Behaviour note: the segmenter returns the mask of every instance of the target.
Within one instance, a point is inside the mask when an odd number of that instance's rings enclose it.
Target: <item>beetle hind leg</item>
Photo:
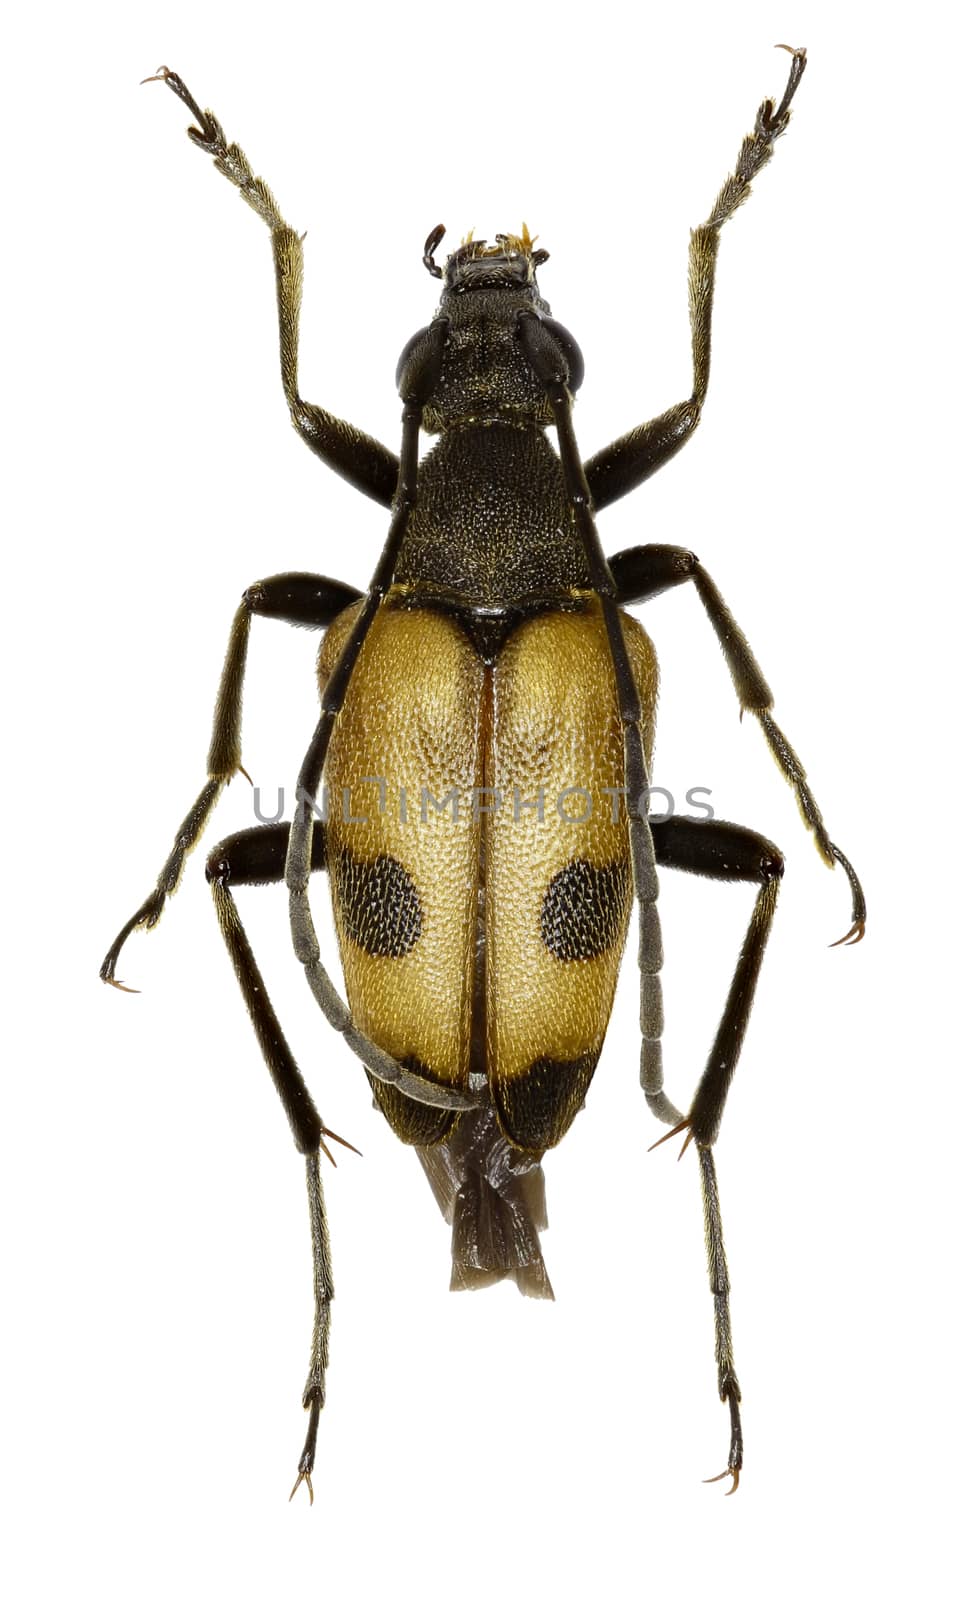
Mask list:
[[[299,1462],[297,1476],[290,1494],[291,1500],[302,1482],[306,1483],[310,1504],[314,1499],[311,1476],[314,1464],[319,1417],[325,1401],[325,1380],[329,1356],[330,1308],[334,1292],[330,1261],[329,1235],[317,1152],[306,1156],[306,1173],[310,1220],[313,1263],[315,1313],[309,1370],[301,1402],[309,1414],[306,1438]]]
[[[704,1482],[717,1482],[728,1476],[733,1479],[729,1494],[736,1492],[743,1463],[743,1436],[740,1412],[741,1391],[734,1363],[729,1305],[729,1274],[725,1250],[714,1157],[710,1147],[697,1146],[700,1168],[710,1285],[714,1300],[715,1352],[720,1400],[728,1406],[730,1425],[730,1444],[727,1465],[724,1471]]]
[[[783,857],[775,845],[757,833],[730,823],[676,816],[651,823],[658,864],[725,881],[752,882],[760,887],[711,1052],[687,1117],[676,1116],[672,1133],[687,1132],[685,1143],[695,1139],[700,1166],[709,1280],[714,1303],[715,1351],[720,1399],[729,1407],[730,1445],[727,1468],[711,1481],[732,1477],[731,1494],[738,1486],[743,1460],[743,1438],[740,1414],[741,1391],[734,1364],[729,1304],[729,1279],[712,1145],[718,1136],[724,1107],[743,1041],[784,869]],[[652,1098],[647,1088],[647,1099],[656,1114],[662,1116],[658,1095]]]
[[[268,1069],[287,1113],[296,1146],[305,1159],[311,1234],[314,1293],[314,1320],[309,1368],[302,1403],[310,1414],[293,1493],[305,1481],[312,1504],[311,1474],[314,1463],[319,1416],[325,1400],[325,1377],[328,1364],[330,1313],[333,1291],[329,1239],[319,1162],[327,1131],[286,1040],[262,980],[231,892],[235,886],[282,882],[289,835],[289,824],[275,824],[249,829],[224,839],[209,855],[207,869],[220,927]],[[325,865],[325,833],[318,827],[313,834],[311,865],[317,871]]]
[[[745,881],[759,884],[758,894],[715,1039],[687,1117],[682,1119],[673,1130],[688,1129],[698,1146],[711,1147],[717,1139],[725,1104],[742,1047],[784,869],[783,857],[775,845],[757,833],[731,823],[680,817],[652,824],[658,863],[726,882]]]

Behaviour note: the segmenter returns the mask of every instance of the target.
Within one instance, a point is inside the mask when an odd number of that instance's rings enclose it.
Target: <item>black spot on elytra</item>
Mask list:
[[[615,945],[621,935],[623,922],[629,905],[630,879],[629,866],[625,861],[598,868],[586,860],[576,859],[555,875],[547,888],[541,911],[541,929],[543,941],[551,954],[561,961],[586,960],[596,956]]]
[[[375,956],[402,957],[409,953],[420,937],[422,930],[422,906],[412,878],[399,861],[383,853],[371,861],[362,861],[346,849],[339,852],[334,868],[336,896],[345,935],[368,954]]]
[[[494,1095],[501,1123],[510,1140],[522,1150],[540,1152],[558,1143],[565,1134],[584,1101],[599,1055],[598,1047],[571,1061],[540,1057],[521,1073],[494,1084]]]

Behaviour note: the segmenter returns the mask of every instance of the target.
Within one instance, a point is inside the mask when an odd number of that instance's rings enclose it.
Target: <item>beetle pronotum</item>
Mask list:
[[[282,381],[294,426],[312,450],[353,485],[393,511],[386,544],[365,594],[327,577],[289,572],[254,583],[242,597],[227,647],[205,780],[152,892],[110,946],[100,976],[117,987],[116,962],[130,932],[155,925],[224,787],[241,768],[241,704],[249,631],[255,615],[326,630],[318,659],[322,710],[300,772],[294,818],[231,835],[210,852],[207,868],[220,926],[263,1053],[305,1162],[313,1247],[316,1319],[303,1403],[310,1416],[296,1482],[310,1484],[327,1364],[332,1280],[319,1160],[329,1138],[272,1008],[236,908],[234,888],[286,879],[294,946],[321,1011],[364,1064],[379,1107],[401,1140],[414,1146],[452,1231],[453,1287],[474,1287],[511,1277],[526,1295],[552,1296],[537,1232],[545,1220],[541,1156],[562,1138],[582,1104],[603,1044],[634,897],[639,906],[641,1085],[653,1113],[696,1147],[702,1179],[720,1397],[729,1407],[731,1440],[725,1476],[738,1486],[743,1447],[713,1149],[743,1038],[784,867],[780,851],[760,834],[725,821],[647,815],[658,666],[647,632],[624,608],[690,582],[717,634],[742,707],[755,715],[827,864],[844,868],[853,896],[851,943],[863,935],[866,905],[854,869],[829,837],[800,762],[772,717],[772,696],[747,642],[710,577],[690,550],[648,544],[604,558],[594,517],[678,452],[698,424],[708,382],[717,239],[787,125],[806,54],[795,49],[780,105],[764,101],[707,221],[691,234],[689,276],[694,382],[691,396],[581,463],[570,416],[584,370],[576,340],[551,317],[536,280],[547,255],[524,230],[488,243],[469,238],[439,266],[440,226],[427,236],[423,262],[444,285],[437,315],[405,345],[396,375],[404,410],[400,455],[299,396],[297,369],[303,249],[266,186],[173,71],[157,72],[197,119],[189,134],[270,228],[277,279]],[[663,1085],[657,865],[756,885],[756,901],[709,1059],[686,1116],[669,1101]],[[310,875],[328,872],[348,1004],[327,976],[309,907]],[[421,462],[420,429],[440,437]]]

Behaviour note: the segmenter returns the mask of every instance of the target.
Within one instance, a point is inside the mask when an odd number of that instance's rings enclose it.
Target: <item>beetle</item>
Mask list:
[[[733,1360],[726,1261],[713,1150],[740,1051],[785,866],[778,847],[751,829],[711,818],[648,815],[658,665],[649,634],[625,608],[689,582],[715,630],[742,708],[754,713],[826,864],[843,868],[852,894],[852,928],[838,944],[858,942],[866,929],[863,891],[851,863],[829,836],[800,761],[772,716],[773,697],[746,639],[712,579],[691,551],[653,543],[604,557],[594,516],[676,455],[698,425],[709,379],[711,318],[718,238],[787,127],[806,52],[786,46],[792,60],[780,104],[766,99],[707,220],[690,234],[689,290],[694,382],[690,397],[581,462],[570,413],[585,370],[579,346],[541,297],[537,273],[548,258],[527,231],[466,240],[439,265],[443,226],[428,234],[422,261],[443,287],[436,316],[405,345],[396,373],[403,406],[400,456],[299,395],[297,368],[304,246],[243,154],[168,67],[156,72],[196,119],[188,134],[270,228],[276,272],[282,384],[294,427],[314,452],[352,485],[392,511],[387,540],[366,592],[317,574],[280,573],[248,588],[233,621],[217,700],[206,782],[181,825],[154,889],[117,935],[100,976],[120,989],[116,963],[131,931],[155,926],[222,791],[241,767],[241,703],[251,621],[258,615],[324,631],[318,662],[321,711],[300,771],[293,820],[247,829],[218,843],[206,862],[220,927],[266,1063],[306,1166],[315,1291],[312,1350],[303,1400],[309,1423],[293,1491],[310,1482],[327,1373],[332,1281],[319,1157],[336,1136],[318,1113],[267,994],[233,897],[236,887],[286,880],[293,944],[319,1008],[364,1065],[380,1112],[418,1156],[451,1229],[454,1289],[512,1279],[524,1295],[553,1296],[538,1237],[545,1220],[542,1156],[564,1136],[582,1105],[603,1044],[634,898],[639,907],[640,1083],[652,1113],[697,1150],[702,1184],[719,1390],[731,1424],[726,1476],[737,1490],[742,1464],[741,1392]],[[664,1092],[657,866],[756,886],[755,904],[711,1052],[686,1115]],[[310,911],[310,877],[327,872],[347,1001],[328,976]],[[421,430],[438,440],[420,460]]]

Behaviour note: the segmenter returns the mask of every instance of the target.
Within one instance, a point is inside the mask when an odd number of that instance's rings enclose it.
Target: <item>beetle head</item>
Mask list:
[[[497,234],[493,245],[468,235],[459,248],[448,256],[445,269],[437,265],[434,254],[445,234],[445,228],[441,225],[433,229],[425,242],[423,261],[431,275],[445,280],[444,298],[482,289],[531,288],[536,293],[536,269],[548,259],[548,251],[534,249],[535,241],[524,222],[521,235]]]
[[[543,382],[536,376],[518,338],[521,317],[532,314],[544,325],[559,346],[568,367],[570,389],[577,390],[583,379],[583,357],[569,331],[554,321],[537,285],[536,270],[548,257],[547,251],[534,249],[535,241],[524,224],[521,234],[497,235],[494,246],[468,237],[440,268],[434,256],[446,230],[437,226],[425,241],[423,261],[431,275],[443,280],[443,292],[435,319],[446,324],[447,334],[439,379],[423,412],[423,428],[435,433],[459,421],[529,420],[547,426],[552,420],[552,411]],[[397,382],[402,394],[429,330],[423,328],[406,344],[397,367]]]

